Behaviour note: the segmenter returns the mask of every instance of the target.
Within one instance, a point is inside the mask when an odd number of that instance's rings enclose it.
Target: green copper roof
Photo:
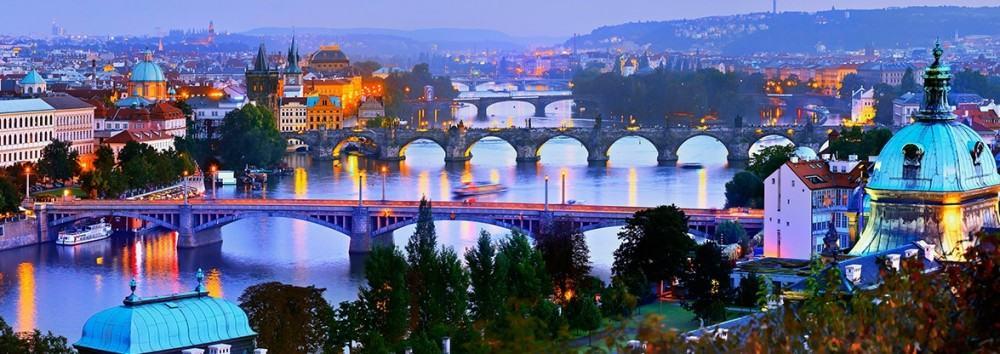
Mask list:
[[[179,351],[186,348],[202,347],[208,344],[235,340],[257,335],[249,326],[247,314],[234,303],[222,299],[210,297],[199,280],[199,286],[193,292],[150,298],[140,298],[134,295],[135,283],[132,284],[133,293],[124,300],[124,305],[107,309],[94,315],[85,322],[81,339],[73,345],[77,348],[114,353],[142,353],[168,351]]]
[[[934,50],[934,63],[926,69],[924,86],[925,96],[920,110],[915,115],[915,122],[896,133],[883,148],[866,188],[878,190],[929,192],[957,192],[973,190],[1000,184],[1000,177],[997,173],[996,162],[991,156],[990,150],[979,134],[966,125],[956,121],[947,97],[950,90],[950,68],[941,63],[942,50],[939,43]]]
[[[26,76],[19,82],[22,85],[46,84],[46,81],[42,77],[36,70],[32,69],[32,70],[28,72]]]
[[[131,82],[165,82],[166,79],[160,66],[152,61],[152,52],[147,50],[144,54],[144,60],[138,63],[133,67],[130,78]]]

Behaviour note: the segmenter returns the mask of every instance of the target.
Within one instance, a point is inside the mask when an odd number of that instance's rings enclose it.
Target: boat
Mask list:
[[[501,184],[495,183],[483,183],[467,182],[452,190],[453,194],[459,197],[464,197],[489,194],[500,193],[506,191],[507,187]]]
[[[703,165],[700,163],[682,163],[678,166],[684,169],[702,169]]]
[[[81,229],[72,229],[59,232],[56,243],[60,245],[74,245],[101,240],[110,237],[112,230],[111,225],[102,218],[99,223],[89,225],[85,228]]]

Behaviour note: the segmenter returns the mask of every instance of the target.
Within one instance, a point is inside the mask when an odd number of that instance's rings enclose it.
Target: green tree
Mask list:
[[[77,352],[69,345],[65,337],[55,335],[50,332],[43,334],[37,329],[27,332],[17,333],[5,322],[3,318],[0,318],[0,353],[52,354],[72,354]]]
[[[715,229],[715,240],[720,244],[724,245],[740,243],[745,239],[747,234],[742,225],[736,222],[727,220],[717,225]]]
[[[914,72],[912,67],[908,67],[902,76],[901,83],[899,88],[899,92],[902,93],[912,92],[916,93],[921,91],[920,87],[916,81]]]
[[[695,248],[695,254],[689,270],[685,274],[684,284],[686,289],[685,300],[682,304],[685,308],[694,312],[698,317],[707,321],[717,321],[725,318],[725,305],[731,301],[732,297],[731,281],[730,277],[732,268],[730,262],[723,257],[720,247],[713,242],[707,242]]]
[[[316,352],[325,346],[329,347],[327,342],[330,334],[330,322],[335,312],[322,296],[325,289],[312,287],[301,287],[275,282],[268,282],[248,287],[239,298],[240,306],[247,314],[252,328],[258,333],[257,341],[260,346],[276,352],[285,353],[309,353]]]
[[[871,156],[878,156],[882,148],[892,136],[892,131],[885,128],[881,128],[864,131],[857,127],[853,127],[849,129],[842,129],[837,139],[831,141],[828,149],[837,159],[845,159],[852,155],[856,155],[860,159],[865,159]]]
[[[360,325],[356,339],[366,348],[374,348],[379,346],[399,350],[409,330],[410,303],[406,278],[408,266],[404,257],[397,248],[388,248],[376,247],[366,261],[365,273],[368,284],[359,291],[358,300],[360,311],[363,315],[352,322]],[[352,313],[348,307],[348,314]]]
[[[409,266],[407,274],[407,284],[410,293],[411,329],[415,331],[427,330],[434,321],[440,320],[444,310],[438,300],[432,298],[431,290],[436,284],[432,284],[434,275],[436,271],[436,255],[437,248],[436,235],[430,201],[423,197],[420,202],[415,233],[410,238],[406,246],[407,262]]]
[[[601,312],[597,305],[593,297],[578,296],[569,301],[564,312],[566,316],[570,328],[578,330],[591,331],[599,328],[601,324],[602,318]]]
[[[553,282],[554,292],[558,301],[569,300],[576,293],[580,293],[576,286],[590,273],[591,267],[588,248],[584,235],[568,221],[556,221],[554,226],[550,232],[543,232],[536,241],[536,247],[544,258],[547,271]]]
[[[13,214],[19,212],[19,207],[24,196],[20,194],[20,190],[16,188],[14,184],[6,177],[0,177],[0,215]]]
[[[42,149],[42,157],[38,162],[38,172],[42,175],[58,181],[66,181],[79,174],[80,170],[80,166],[78,163],[78,153],[71,149],[72,144],[71,142],[54,139]]]
[[[758,307],[761,289],[764,285],[762,282],[762,277],[755,272],[751,272],[750,274],[741,278],[738,288],[735,302],[738,306],[750,308]]]
[[[795,153],[795,146],[790,145],[773,145],[765,147],[756,152],[750,156],[746,170],[755,173],[760,179],[764,179],[789,160]]]
[[[756,174],[746,171],[741,171],[734,175],[732,179],[725,184],[726,207],[731,208],[735,207],[762,208],[763,206],[764,187],[763,182]]]
[[[893,100],[897,99],[899,95],[897,88],[884,84],[879,84],[874,87],[875,91],[875,107],[876,113],[874,121],[878,124],[887,125],[893,125]]]
[[[503,299],[497,288],[501,287],[496,276],[494,260],[496,253],[496,248],[493,244],[489,232],[482,230],[475,246],[466,251],[465,258],[470,277],[469,305],[473,318],[478,321],[494,321],[498,319],[503,305]]]
[[[626,225],[618,234],[618,238],[622,241],[618,249],[614,251],[613,276],[631,281],[629,286],[633,294],[642,295],[648,292],[650,282],[658,283],[663,282],[668,284],[683,275],[686,267],[688,254],[696,244],[688,235],[688,219],[682,210],[674,205],[669,205],[639,211],[626,221]],[[643,279],[647,283],[636,283],[637,279]],[[641,274],[641,278],[635,277]]]
[[[218,152],[227,168],[237,170],[242,169],[249,165],[265,167],[273,165],[280,161],[285,151],[286,143],[277,129],[273,115],[266,107],[261,107],[249,103],[238,110],[234,110],[226,114],[221,130],[221,139]]]
[[[861,77],[861,76],[855,73],[845,75],[841,82],[841,85],[838,92],[839,97],[843,100],[850,102],[852,95],[853,91],[857,90],[862,87],[870,87],[871,85],[865,82]]]

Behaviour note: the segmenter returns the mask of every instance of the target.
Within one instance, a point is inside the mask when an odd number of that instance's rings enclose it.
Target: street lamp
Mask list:
[[[564,170],[561,175],[561,204],[565,205],[566,203],[566,173]]]
[[[215,165],[211,165],[210,168],[211,175],[212,193],[212,197],[214,200],[217,196],[216,195],[217,171],[217,167]]]
[[[25,185],[25,197],[28,198],[30,197],[30,179],[31,167],[26,166],[25,169],[26,182]]]
[[[383,165],[381,168],[382,180],[382,199],[383,203],[386,199],[386,187],[387,171],[387,167]]]
[[[358,173],[358,186],[359,190],[358,203],[358,207],[361,207],[363,202],[363,189],[362,180],[363,174],[360,170]]]
[[[548,194],[549,177],[547,174],[545,177],[544,202],[544,210],[548,212],[548,200],[549,192]]]
[[[182,174],[183,176],[183,186],[182,190],[184,198],[184,205],[188,205],[188,177],[187,179],[188,174],[187,170],[184,170]]]

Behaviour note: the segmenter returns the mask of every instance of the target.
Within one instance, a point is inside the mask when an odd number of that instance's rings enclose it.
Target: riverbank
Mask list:
[[[13,219],[7,219],[0,223],[0,251],[23,247],[37,244],[42,242],[37,231],[36,219],[32,217],[22,217],[24,216]]]

